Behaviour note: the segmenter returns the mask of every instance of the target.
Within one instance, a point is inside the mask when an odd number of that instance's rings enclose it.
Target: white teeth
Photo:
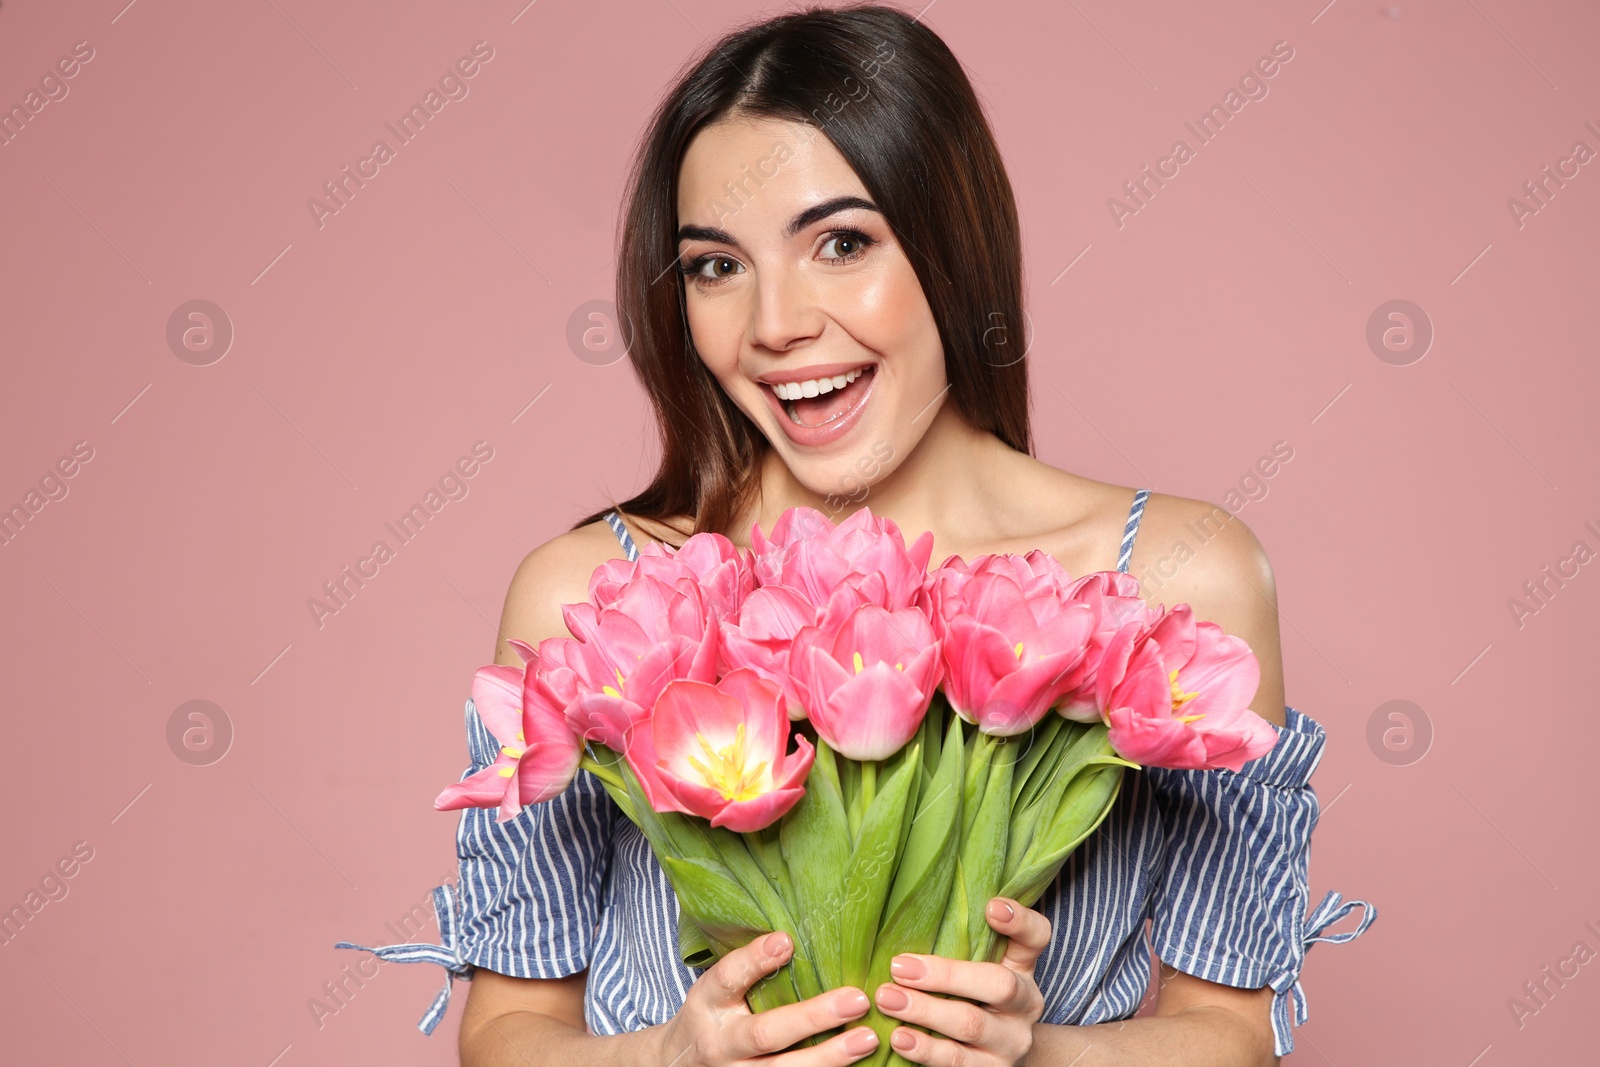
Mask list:
[[[814,397],[834,390],[843,388],[862,374],[864,369],[859,368],[846,374],[837,375],[830,378],[821,378],[792,383],[775,383],[772,387],[778,398],[786,400],[795,400],[805,397]]]

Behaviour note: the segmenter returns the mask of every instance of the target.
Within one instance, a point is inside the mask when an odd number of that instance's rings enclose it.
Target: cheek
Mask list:
[[[736,371],[740,339],[742,328],[734,302],[726,300],[703,301],[692,298],[686,299],[686,310],[691,339],[700,358],[720,380]]]
[[[890,356],[923,331],[925,321],[932,318],[914,274],[907,266],[874,277],[865,284],[858,285],[843,296],[851,308],[849,318],[851,330],[863,343]]]

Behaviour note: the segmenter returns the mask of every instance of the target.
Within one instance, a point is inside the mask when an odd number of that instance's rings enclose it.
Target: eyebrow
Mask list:
[[[784,238],[791,238],[815,223],[845,210],[860,209],[881,213],[875,204],[864,198],[852,195],[846,195],[829,199],[804,210],[793,217],[785,228]],[[726,231],[719,228],[684,225],[677,232],[677,241],[701,240],[738,246],[738,242]]]

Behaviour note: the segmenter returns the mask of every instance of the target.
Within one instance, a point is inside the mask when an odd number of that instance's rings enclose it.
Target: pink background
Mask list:
[[[17,505],[80,440],[94,455],[0,553],[6,741],[0,753],[0,906],[16,904],[81,840],[94,855],[0,952],[13,1062],[240,1064],[452,1063],[465,985],[432,1039],[414,1029],[444,972],[390,964],[319,1024],[307,1002],[364,955],[332,949],[335,939],[381,943],[453,865],[454,816],[432,812],[431,797],[466,766],[461,712],[472,670],[489,659],[505,586],[523,554],[653,469],[648,409],[625,364],[578,359],[565,338],[575,308],[610,295],[614,223],[627,155],[650,107],[702,39],[774,7],[727,1],[364,3],[0,2],[0,106],[16,105],[81,40],[94,56],[0,153],[4,202],[0,507]],[[1591,1063],[1600,965],[1586,966],[1519,1027],[1506,1003],[1600,928],[1591,767],[1600,564],[1587,564],[1519,627],[1507,602],[1581,540],[1600,550],[1593,322],[1600,163],[1590,163],[1520,228],[1506,201],[1600,126],[1600,11],[1582,3],[1037,3],[943,0],[924,15],[968,67],[993,116],[1026,231],[1039,456],[1088,475],[1220,502],[1280,440],[1294,452],[1240,514],[1266,545],[1279,577],[1289,700],[1328,727],[1311,886],[1375,901],[1382,915],[1359,942],[1310,952],[1295,1063]],[[306,205],[480,39],[495,51],[455,100],[320,229]],[[1280,40],[1295,51],[1255,100],[1120,229],[1106,206]],[[306,602],[372,545],[480,439],[494,457],[340,612],[316,625]],[[235,733],[225,758],[201,767],[177,759],[165,732],[175,708],[197,698],[220,705]],[[195,298],[219,304],[236,332],[224,359],[194,367],[167,345],[168,317]],[[1369,316],[1394,298],[1420,305],[1436,333],[1421,361],[1391,366],[1365,340]],[[1416,704],[1410,750],[1368,742],[1368,720],[1391,699]]]

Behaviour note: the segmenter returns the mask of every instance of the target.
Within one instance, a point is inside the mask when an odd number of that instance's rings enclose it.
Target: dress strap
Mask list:
[[[613,509],[605,514],[604,518],[616,535],[624,551],[628,561],[635,561],[638,557],[638,550],[618,512]]]
[[[1117,571],[1127,573],[1136,535],[1150,491],[1142,488],[1136,491],[1121,541]]]
[[[459,927],[459,906],[453,894],[454,885],[447,883],[432,889],[433,903],[442,944],[409,943],[372,947],[362,946],[346,941],[337,941],[333,947],[371,952],[380,959],[405,963],[430,962],[444,966],[446,973],[443,988],[422,1016],[419,1027],[423,1034],[430,1035],[447,1012],[454,979],[470,980],[475,966],[463,958],[458,945]]]

